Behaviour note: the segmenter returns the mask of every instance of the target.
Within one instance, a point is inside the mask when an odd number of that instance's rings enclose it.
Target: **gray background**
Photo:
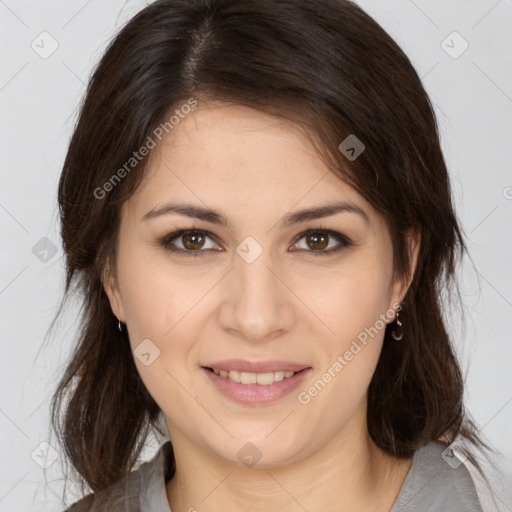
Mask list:
[[[116,30],[147,2],[113,0],[47,1],[0,0],[1,67],[0,76],[1,185],[0,190],[0,302],[2,351],[0,361],[0,511],[24,510],[41,511],[57,510],[62,487],[61,456],[48,431],[48,402],[65,360],[77,314],[76,304],[72,304],[56,331],[43,347],[44,337],[58,305],[63,287],[63,262],[58,233],[56,201],[57,182],[79,103],[91,70]],[[387,0],[366,0],[357,2],[382,24],[409,55],[434,103],[439,120],[443,146],[451,174],[456,207],[465,230],[473,262],[467,260],[460,277],[467,319],[465,328],[455,314],[450,323],[467,379],[466,404],[485,437],[510,460],[512,456],[510,437],[512,418],[512,347],[509,322],[512,317],[512,182],[510,144],[512,129],[512,35],[512,0]],[[59,458],[45,470],[40,466],[52,461],[53,455]],[[59,47],[48,56],[53,44]],[[39,241],[46,236],[51,242]]]

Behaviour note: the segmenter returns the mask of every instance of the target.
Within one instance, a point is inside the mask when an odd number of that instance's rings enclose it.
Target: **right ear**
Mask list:
[[[120,322],[125,323],[125,316],[120,292],[115,274],[111,269],[108,263],[106,263],[101,274],[101,280],[106,294],[108,298],[113,312]]]

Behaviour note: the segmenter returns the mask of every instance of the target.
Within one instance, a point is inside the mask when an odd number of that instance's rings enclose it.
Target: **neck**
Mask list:
[[[231,463],[196,444],[175,426],[169,430],[174,449],[176,468],[175,476],[167,484],[167,495],[172,512],[200,511],[207,512],[222,510],[229,512],[242,509],[251,512],[268,511],[270,503],[272,509],[290,512],[300,510],[347,511],[354,512],[371,510],[376,511],[390,511],[411,465],[411,459],[398,459],[388,455],[376,446],[366,430],[345,429],[327,444],[308,456],[294,462],[268,468],[246,467]]]

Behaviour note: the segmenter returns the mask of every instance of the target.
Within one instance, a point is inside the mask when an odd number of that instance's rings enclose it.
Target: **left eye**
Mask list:
[[[351,245],[351,241],[343,234],[329,230],[310,230],[298,236],[300,236],[299,241],[304,239],[306,244],[306,252],[312,252],[315,256],[320,255],[324,255],[336,253]],[[338,244],[328,249],[329,245],[329,239],[333,238],[338,241]],[[313,248],[313,251],[308,251],[307,248]]]
[[[188,256],[198,256],[208,250],[220,250],[212,247],[218,244],[213,243],[213,234],[203,230],[195,229],[193,230],[181,230],[170,234],[163,238],[160,243],[166,250]],[[314,254],[315,256],[332,254],[340,251],[344,248],[348,247],[353,244],[344,234],[329,230],[318,229],[316,230],[309,230],[300,234],[296,239],[294,246],[297,246],[299,241],[305,240],[306,246],[298,249]],[[329,248],[331,238],[337,240],[338,244]],[[205,240],[209,238],[212,242],[209,247],[205,247]],[[174,240],[180,240],[182,247],[176,247]]]

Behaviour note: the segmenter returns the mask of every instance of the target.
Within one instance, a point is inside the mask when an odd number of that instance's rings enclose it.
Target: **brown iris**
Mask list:
[[[320,250],[324,250],[328,246],[328,242],[329,236],[324,233],[317,232],[306,235],[306,242],[310,248]]]
[[[182,235],[183,244],[186,249],[193,250],[201,249],[202,245],[203,247],[205,236],[200,233],[190,233]]]

